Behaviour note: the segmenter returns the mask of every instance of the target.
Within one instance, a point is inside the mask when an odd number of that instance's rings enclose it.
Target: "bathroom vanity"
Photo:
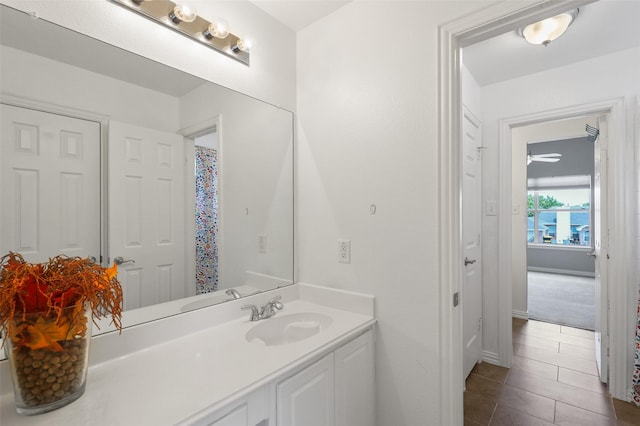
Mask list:
[[[108,333],[93,338],[86,392],[80,399],[63,408],[38,416],[26,417],[15,414],[13,391],[6,361],[0,364],[0,423],[9,425],[103,425],[214,425],[219,426],[266,425],[323,425],[366,426],[373,423],[374,383],[374,302],[373,297],[304,284],[290,286],[125,329],[122,334]],[[249,322],[249,312],[240,309],[247,304],[262,306],[279,295],[284,308],[269,319]]]

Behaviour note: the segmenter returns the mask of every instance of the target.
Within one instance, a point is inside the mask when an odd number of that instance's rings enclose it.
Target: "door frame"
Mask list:
[[[461,118],[462,114],[461,83],[461,51],[463,47],[518,28],[529,22],[591,3],[593,0],[540,0],[524,2],[500,2],[440,25],[438,29],[438,169],[439,189],[438,200],[439,288],[440,322],[439,355],[441,372],[440,381],[440,419],[443,424],[463,424],[463,416],[462,309],[453,302],[461,288],[462,266],[461,221]],[[501,175],[499,191],[510,199],[500,197],[499,216],[499,306],[499,359],[503,365],[510,365],[512,354],[511,322],[512,290],[509,284],[511,276],[510,254],[511,246],[510,238],[504,239],[511,229],[510,180]],[[622,325],[627,315],[628,297],[625,286],[617,286],[610,297],[611,311],[616,313],[611,319],[610,333],[611,341],[615,343],[610,358],[610,392],[617,398],[626,399],[626,362],[630,351],[626,351],[624,337],[627,327]],[[618,270],[610,266],[609,271],[615,271],[609,280],[626,284],[632,275],[629,265],[624,263],[627,238],[622,231],[613,241],[609,252],[620,256]],[[613,189],[611,196],[624,208],[626,200],[633,200],[633,192],[618,183],[629,177],[631,168],[618,167],[608,183]],[[625,225],[631,222],[629,229],[635,229],[632,222],[625,218],[625,209],[616,209],[609,219]],[[623,145],[610,154],[621,165],[634,159],[624,159],[625,140]],[[612,123],[612,131],[619,132],[619,124]],[[500,165],[505,160],[501,151]]]
[[[610,117],[608,150],[611,162],[620,170],[624,169],[624,142],[620,142],[624,137],[624,97],[608,100],[507,118],[499,121],[499,145],[500,149],[499,168],[501,179],[509,182],[509,191],[500,193],[499,211],[511,211],[512,203],[511,177],[512,173],[512,129],[517,127],[590,115],[606,114]],[[612,301],[616,289],[625,288],[621,286],[613,287],[610,292],[608,282],[617,275],[617,268],[622,269],[625,263],[617,261],[618,256],[610,256],[613,252],[624,253],[624,244],[614,247],[618,234],[625,234],[610,231],[601,236],[604,249],[600,260],[608,262],[601,289],[601,299],[596,301],[596,309],[600,311],[602,338],[609,348],[614,341],[613,336],[616,327],[610,327],[610,323],[614,324],[610,316],[615,306],[624,306],[623,304],[617,305]],[[612,213],[621,210],[615,194],[616,188],[622,185],[614,185],[616,181],[612,169],[608,168],[605,184],[606,204],[600,207]],[[512,216],[508,214],[500,219],[498,238],[501,243],[512,239]],[[610,366],[615,363],[609,359],[601,363],[605,368],[609,367],[609,391],[613,394],[612,386],[616,383],[611,376],[615,370]],[[603,229],[612,230],[616,228],[610,225],[624,223],[624,217],[619,218],[617,223],[609,212]],[[618,348],[612,348],[610,358],[617,354],[624,354],[624,344]],[[511,312],[511,304],[499,306],[501,313],[507,309]],[[506,254],[505,262],[512,263],[512,251]],[[508,282],[501,281],[499,285],[511,286],[512,274]],[[511,339],[511,335],[500,335],[500,340]],[[616,148],[612,140],[619,141]],[[622,377],[622,384],[626,383],[626,379]],[[625,398],[619,395],[620,400]],[[624,367],[619,368],[626,371]],[[622,191],[619,187],[618,192]]]
[[[99,123],[100,155],[100,255],[99,263],[103,266],[107,266],[108,240],[108,229],[107,216],[108,206],[107,187],[108,183],[107,176],[107,149],[109,116],[48,102],[10,94],[2,92],[0,94],[0,103],[62,116]]]

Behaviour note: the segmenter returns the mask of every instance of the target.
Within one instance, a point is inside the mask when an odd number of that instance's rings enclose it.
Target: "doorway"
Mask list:
[[[196,294],[206,293],[218,290],[219,267],[218,260],[219,249],[218,244],[218,152],[218,140],[216,131],[213,129],[207,133],[194,138],[195,176],[195,270]]]
[[[596,130],[597,116],[582,116],[518,127],[512,130],[512,176],[514,183],[512,196],[515,203],[522,206],[522,212],[512,215],[514,231],[520,234],[513,241],[514,294],[513,301],[513,312],[515,317],[536,320],[590,330],[595,330],[595,258],[591,256],[593,248],[592,230],[594,162],[594,139],[586,131],[586,125]]]
[[[452,385],[444,385],[443,418],[458,424],[457,403],[462,402],[458,392],[462,387],[462,341],[456,331],[460,329],[461,313],[450,300],[461,286],[463,256],[457,218],[461,217],[461,207],[457,196],[461,183],[461,148],[460,127],[462,110],[460,52],[463,47],[491,37],[496,34],[514,30],[525,21],[531,21],[588,3],[577,1],[542,2],[533,8],[508,2],[493,6],[440,27],[440,130],[439,134],[441,194],[439,208],[441,230],[441,276],[442,336],[453,336],[442,340],[443,353],[452,353],[452,360],[443,364],[445,381],[450,381]],[[624,319],[631,315],[627,294],[632,272],[625,259],[632,242],[625,229],[633,229],[632,215],[627,214],[625,200],[634,199],[633,189],[628,183],[634,160],[624,152],[633,152],[633,140],[626,137],[625,122],[626,109],[624,97],[611,99],[612,94],[605,86],[597,87],[599,94],[581,92],[576,81],[568,81],[562,89],[564,94],[573,89],[573,101],[566,102],[561,95],[553,96],[554,103],[539,99],[526,103],[530,106],[534,103],[547,107],[550,111],[529,115],[529,123],[543,121],[560,113],[564,118],[584,114],[586,105],[589,111],[609,112],[611,120],[611,137],[618,142],[608,147],[608,158],[613,165],[605,175],[609,178],[610,198],[603,203],[603,211],[612,213],[602,220],[603,226],[614,224],[608,228],[612,237],[607,258],[608,271],[603,271],[602,275],[619,284],[610,290],[608,295],[614,324],[609,330],[613,346],[609,389],[614,397],[624,398],[630,375],[625,347],[627,343],[623,335],[627,327]],[[501,243],[490,254],[497,259],[490,269],[492,289],[490,300],[494,309],[484,313],[491,315],[492,336],[486,340],[496,348],[496,360],[502,365],[510,365],[512,353],[511,327],[512,307],[512,274],[511,243],[513,206],[511,196],[511,129],[523,124],[522,115],[528,111],[511,109],[512,118],[500,120],[496,131],[486,139],[501,140],[492,162],[500,178],[495,187],[497,203],[494,238]],[[488,204],[492,198],[485,198],[483,208],[485,217]],[[505,102],[501,108],[508,108],[510,104]]]
[[[185,155],[185,168],[184,191],[188,199],[195,200],[195,203],[186,203],[184,207],[185,221],[185,247],[192,248],[185,251],[185,276],[193,278],[186,280],[185,293],[189,296],[207,293],[218,289],[218,282],[224,282],[224,271],[220,266],[222,262],[222,254],[220,249],[223,243],[222,221],[223,187],[222,173],[223,165],[223,148],[220,116],[215,116],[205,121],[181,130],[179,134],[183,136]]]
[[[527,291],[526,280],[528,243],[526,238],[528,226],[528,197],[526,168],[526,160],[532,133],[527,133],[532,127],[539,138],[546,139],[551,135],[555,138],[573,139],[581,134],[584,138],[585,121],[591,121],[599,131],[599,136],[592,140],[582,141],[593,144],[593,174],[590,181],[593,205],[590,221],[590,249],[582,248],[573,249],[586,256],[582,260],[588,259],[587,253],[594,258],[595,340],[596,355],[600,379],[604,382],[609,381],[608,358],[609,302],[607,269],[611,249],[608,232],[602,232],[608,222],[607,210],[610,209],[608,191],[610,187],[607,156],[613,145],[609,144],[610,122],[615,110],[620,104],[615,101],[607,101],[602,103],[581,105],[558,110],[540,112],[511,119],[501,120],[501,131],[500,145],[502,150],[510,153],[501,160],[501,171],[508,167],[511,171],[511,188],[508,193],[511,206],[511,232],[509,236],[503,236],[511,242],[512,250],[508,257],[512,271],[513,289],[512,309],[515,317],[520,312],[525,312],[523,318],[527,318]],[[580,180],[580,176],[560,179],[563,184],[571,183],[575,186],[585,186],[586,182]],[[574,160],[578,158],[575,148],[564,154],[574,154]],[[565,233],[571,232],[570,225]],[[547,182],[559,181],[546,179]],[[521,163],[522,167],[514,166]],[[553,233],[558,236],[557,230]]]

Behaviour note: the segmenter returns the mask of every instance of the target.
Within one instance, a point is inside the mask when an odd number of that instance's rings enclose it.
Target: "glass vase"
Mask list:
[[[76,305],[64,309],[22,314],[16,314],[13,320],[13,332],[5,342],[5,352],[10,364],[14,388],[16,409],[19,414],[32,415],[48,412],[69,404],[79,398],[85,390],[91,332],[91,316],[87,306]]]

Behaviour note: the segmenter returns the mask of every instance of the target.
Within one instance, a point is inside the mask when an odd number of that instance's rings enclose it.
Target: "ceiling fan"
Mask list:
[[[527,165],[528,165],[535,161],[544,162],[548,162],[550,163],[559,161],[562,155],[558,153],[536,154],[532,154],[530,152],[527,156]]]

